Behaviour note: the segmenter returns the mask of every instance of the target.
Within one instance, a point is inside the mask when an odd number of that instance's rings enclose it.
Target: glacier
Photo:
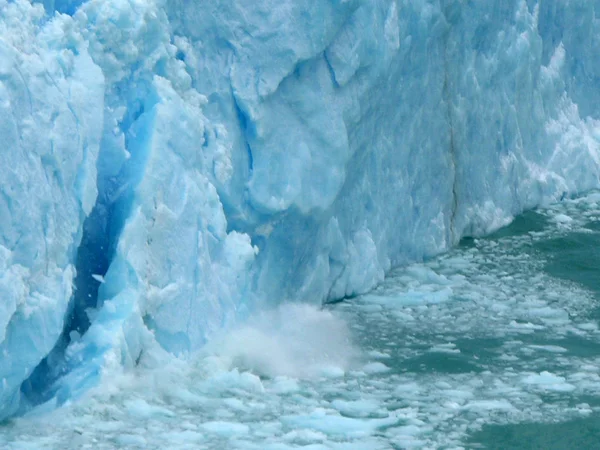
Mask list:
[[[115,360],[127,368],[164,351],[183,356],[201,348],[217,334],[254,313],[288,301],[318,304],[364,293],[382,281],[389,268],[442,253],[464,237],[482,235],[508,223],[519,212],[600,186],[600,64],[594,54],[600,39],[599,0],[464,2],[456,0],[221,0],[210,3],[178,0],[0,0],[0,264],[0,419],[26,413],[36,406],[56,407],[80,395],[100,380],[104,365]]]

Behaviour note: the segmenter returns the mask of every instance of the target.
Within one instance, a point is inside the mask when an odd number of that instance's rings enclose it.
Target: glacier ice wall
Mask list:
[[[60,404],[96,383],[107,360],[130,366],[159,348],[181,355],[199,348],[219,330],[255,311],[288,300],[318,303],[364,292],[380,281],[390,267],[443,252],[465,235],[488,233],[524,209],[600,186],[599,64],[594,53],[600,38],[599,1],[548,1],[462,2],[455,0],[255,0],[221,0],[213,2],[150,0],[0,0],[0,133],[2,137],[0,185],[0,418],[23,412],[40,403]]]
[[[44,20],[43,10],[23,3],[5,3],[0,3],[0,132],[2,142],[0,153],[0,346],[0,416],[14,411],[19,405],[18,388],[45,355],[49,353],[63,330],[63,324],[73,290],[74,263],[82,231],[82,222],[90,212],[96,200],[96,168],[102,133],[100,117],[103,113],[104,81],[102,72],[94,62],[77,36],[78,30],[66,30],[61,17],[41,29],[39,23]]]

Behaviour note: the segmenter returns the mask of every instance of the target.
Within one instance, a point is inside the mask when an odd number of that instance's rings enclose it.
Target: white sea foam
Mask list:
[[[314,377],[331,370],[340,369],[344,371],[348,369],[358,354],[351,341],[347,324],[339,317],[334,315],[331,311],[304,304],[284,304],[274,310],[265,311],[249,319],[243,326],[227,332],[224,337],[216,338],[205,350],[231,362],[231,366],[269,377],[286,376],[299,378]]]

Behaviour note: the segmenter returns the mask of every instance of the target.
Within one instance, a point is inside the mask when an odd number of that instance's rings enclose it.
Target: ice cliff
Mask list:
[[[108,359],[129,366],[159,348],[181,355],[200,348],[215,332],[255,311],[287,300],[318,303],[366,292],[393,266],[443,252],[464,236],[483,234],[508,222],[515,214],[542,203],[600,186],[600,61],[595,54],[600,45],[600,0],[471,2],[451,0],[227,0],[209,2],[178,0],[45,0],[37,4],[21,0],[0,1],[0,419],[28,411],[32,406],[61,404],[96,383]]]

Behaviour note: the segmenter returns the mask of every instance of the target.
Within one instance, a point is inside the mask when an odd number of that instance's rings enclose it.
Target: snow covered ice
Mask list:
[[[598,48],[600,36],[597,0],[488,2],[367,0],[190,1],[138,0],[42,1],[0,0],[0,395],[0,419],[21,415],[40,405],[48,409],[72,401],[94,386],[115,367],[151,366],[174,355],[185,356],[198,351],[249,318],[287,302],[321,303],[368,292],[391,268],[445,252],[466,235],[479,236],[503,226],[524,210],[600,187],[600,109]],[[524,377],[529,386],[571,386],[558,375],[539,373]],[[206,425],[214,432],[245,433],[242,424],[232,429],[220,422]],[[345,359],[324,370],[332,376],[346,370]],[[341,409],[372,408],[372,404],[339,403]],[[319,422],[320,412],[290,421]],[[442,303],[449,294],[438,288],[433,298]],[[281,377],[296,369],[283,359]],[[373,375],[385,369],[376,363],[364,369]],[[281,381],[279,389],[293,389],[293,382]],[[454,351],[448,345],[431,351]]]

